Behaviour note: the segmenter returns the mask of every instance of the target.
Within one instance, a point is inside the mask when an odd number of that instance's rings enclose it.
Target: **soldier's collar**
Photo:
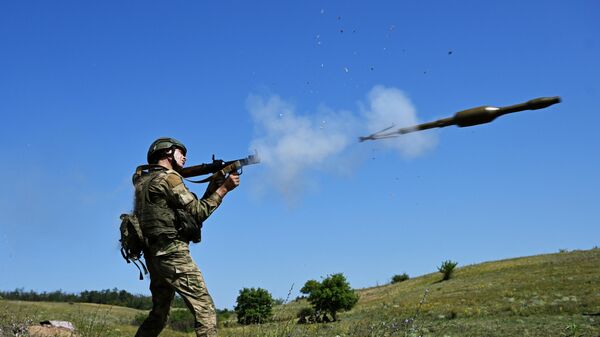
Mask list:
[[[161,165],[155,164],[148,164],[144,165],[141,165],[137,167],[135,172],[136,172],[137,175],[141,175],[141,174],[155,171],[162,170],[168,170],[167,168]]]
[[[181,176],[181,174],[175,170],[173,169],[167,169],[167,174],[171,174],[171,173],[175,174],[181,178],[182,178],[183,181],[183,176]]]
[[[137,167],[134,174],[132,178],[132,182],[135,184],[138,179],[143,175],[153,172],[165,170],[169,170],[165,167],[160,165],[154,164],[147,164],[145,165],[141,165]]]

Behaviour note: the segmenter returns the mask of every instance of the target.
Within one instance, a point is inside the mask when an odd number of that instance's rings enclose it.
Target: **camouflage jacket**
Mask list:
[[[178,238],[175,226],[175,209],[184,209],[196,219],[201,222],[208,218],[220,204],[222,199],[216,192],[200,200],[186,187],[181,176],[177,172],[158,165],[145,165],[138,167],[133,177],[133,181],[135,188],[135,203],[134,212],[138,217],[144,237],[152,244],[152,240],[165,239],[172,240]]]

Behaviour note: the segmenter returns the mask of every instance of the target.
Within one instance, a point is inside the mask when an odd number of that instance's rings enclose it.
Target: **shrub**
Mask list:
[[[253,324],[258,324],[266,322],[271,319],[272,315],[273,298],[269,292],[260,288],[245,288],[239,291],[239,295],[237,298],[237,304],[234,309],[237,315],[238,323],[246,325]]]
[[[358,302],[358,295],[351,289],[349,284],[343,274],[339,273],[330,276],[326,278],[320,283],[310,279],[301,290],[301,292],[308,294],[308,300],[312,305],[316,313],[318,321],[329,321],[325,313],[330,313],[334,322],[337,320],[337,312],[343,310],[349,310]],[[324,314],[321,319],[320,313]]]
[[[195,320],[193,314],[187,309],[176,308],[178,309],[173,308],[170,312],[169,317],[169,326],[174,330],[186,332],[194,332]]]
[[[443,275],[443,279],[441,280],[449,280],[453,274],[454,270],[458,263],[450,260],[443,261],[440,267],[438,267],[438,271],[442,273]]]
[[[138,313],[133,319],[131,324],[134,325],[138,325],[138,326],[142,324],[148,316],[148,313],[146,312],[142,313]]]
[[[168,320],[168,325],[174,330],[186,332],[193,332],[195,325],[195,320],[193,314],[186,308],[171,308]],[[132,325],[139,326],[145,321],[148,316],[148,312],[146,312],[136,314],[132,321]]]
[[[311,307],[305,307],[301,309],[300,309],[297,315],[299,325],[300,324],[313,323],[316,321],[315,314],[315,310]]]
[[[230,319],[233,313],[233,310],[225,309],[218,309],[216,310],[217,316],[217,320],[218,322],[225,321]]]
[[[409,275],[406,273],[402,273],[404,274],[398,274],[393,276],[391,280],[392,285],[393,284],[405,281],[409,279]]]

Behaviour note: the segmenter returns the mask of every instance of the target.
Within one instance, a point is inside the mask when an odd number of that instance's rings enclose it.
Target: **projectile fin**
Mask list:
[[[384,135],[385,132],[395,127],[395,124],[392,124],[392,125],[374,133],[368,136],[363,137],[359,137],[359,141],[361,142],[367,140],[372,140],[384,138],[390,138],[390,135]]]

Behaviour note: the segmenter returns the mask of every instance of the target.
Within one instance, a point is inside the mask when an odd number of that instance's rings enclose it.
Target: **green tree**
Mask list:
[[[306,295],[308,295],[320,286],[320,284],[318,281],[314,280],[310,280],[305,283],[305,284],[300,290],[300,292]]]
[[[337,312],[352,309],[358,300],[358,295],[351,289],[349,284],[343,274],[339,273],[328,276],[320,283],[313,280],[307,281],[301,292],[308,294],[308,301],[312,304],[317,315],[323,314],[322,320],[327,321],[325,313],[329,313],[335,322],[337,319]]]
[[[266,322],[271,319],[272,315],[273,299],[269,292],[260,288],[245,288],[240,291],[237,300],[237,304],[234,309],[237,316],[238,323],[246,325],[253,324],[258,324]]]

